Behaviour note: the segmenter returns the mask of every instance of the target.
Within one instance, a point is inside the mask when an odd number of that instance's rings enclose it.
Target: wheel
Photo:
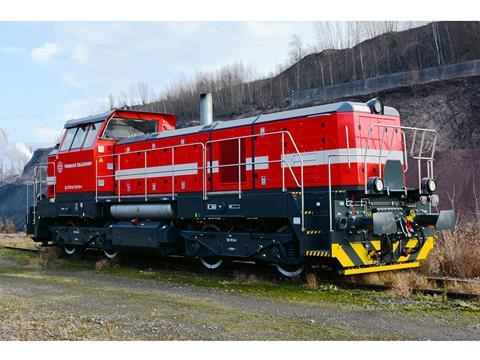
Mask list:
[[[74,245],[65,244],[63,245],[64,251],[67,255],[72,256],[77,253],[78,248]],[[73,221],[67,221],[65,225],[69,227],[74,227],[75,225]]]
[[[207,268],[212,270],[215,269],[219,268],[222,264],[224,259],[210,258],[206,257],[208,258],[200,258],[201,263]]]
[[[279,272],[283,275],[287,277],[295,277],[301,274],[303,271],[304,270],[302,266],[281,265],[278,264],[277,263],[276,267]]]
[[[200,259],[201,264],[208,269],[213,270],[219,268],[223,263],[223,259],[219,259],[218,257],[204,257]],[[206,224],[202,227],[201,231],[207,231],[218,232],[221,230],[220,229],[217,225],[213,224]]]
[[[280,264],[276,264],[276,267],[279,272],[284,276],[289,277],[295,277],[299,275],[303,272],[304,269],[302,265],[292,265]],[[284,234],[290,232],[290,226],[288,225],[284,225],[282,226],[276,230],[276,233],[280,233]]]
[[[115,259],[118,255],[118,252],[112,249],[104,249],[104,254],[107,258],[111,260]]]
[[[77,247],[73,245],[70,245],[64,244],[64,250],[67,255],[72,256],[76,253],[77,249]]]

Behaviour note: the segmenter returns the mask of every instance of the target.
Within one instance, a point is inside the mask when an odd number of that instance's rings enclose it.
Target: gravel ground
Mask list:
[[[88,270],[22,265],[19,259],[4,255],[6,250],[0,250],[0,340],[226,340],[399,340],[403,339],[420,340],[480,340],[480,312],[474,303],[447,304],[439,305],[433,301],[407,300],[398,299],[392,296],[371,296],[379,304],[351,302],[311,301],[307,298],[297,299],[265,296],[231,290],[175,282],[114,274],[102,271]]]

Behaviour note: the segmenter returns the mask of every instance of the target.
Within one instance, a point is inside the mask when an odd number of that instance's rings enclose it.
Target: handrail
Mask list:
[[[53,185],[53,198],[55,201],[56,195],[56,171],[55,162],[47,162],[45,163],[41,163],[36,165],[34,169],[33,181],[35,188],[35,198],[37,194],[38,195],[39,190],[37,187],[38,184],[42,184],[45,183],[48,187],[48,167],[49,165],[53,165],[53,177],[55,178],[55,182]],[[42,180],[38,181],[38,170],[40,169],[45,169],[44,173],[45,175],[45,180]]]
[[[331,154],[329,155],[328,156],[328,182],[329,204],[329,220],[330,232],[334,231],[333,230],[333,225],[332,206],[332,184],[331,177],[331,159],[334,157],[339,157],[348,155],[346,154]],[[352,156],[357,157],[362,157],[365,155],[361,154],[352,154]],[[382,157],[387,157],[387,155],[382,155]]]
[[[96,177],[95,192],[95,198],[98,202],[98,187],[99,179],[111,178],[112,176],[117,182],[117,194],[118,201],[121,201],[121,195],[120,184],[123,178],[135,175],[143,174],[145,183],[146,184],[147,175],[167,173],[171,173],[172,183],[172,199],[174,199],[174,186],[175,172],[180,171],[174,168],[175,162],[175,158],[174,153],[176,148],[199,145],[202,147],[202,167],[198,166],[194,169],[202,171],[202,185],[203,199],[207,200],[208,196],[207,187],[207,173],[209,173],[214,169],[234,166],[238,168],[238,195],[240,200],[242,196],[242,182],[241,167],[248,165],[278,163],[282,164],[282,191],[286,192],[285,177],[285,168],[287,167],[297,187],[301,189],[301,221],[302,231],[305,231],[304,222],[304,209],[305,205],[304,194],[304,160],[290,132],[284,130],[265,133],[251,134],[238,137],[211,140],[204,142],[199,142],[175,145],[158,148],[129,151],[125,151],[121,153],[107,154],[98,155],[95,164]],[[251,138],[267,136],[281,135],[282,139],[281,148],[281,160],[255,161],[253,157],[251,162],[241,162],[242,157],[241,154],[242,149],[241,140],[247,138]],[[207,163],[207,150],[209,144],[234,140],[238,142],[238,162],[230,164],[218,165]],[[130,174],[115,174],[116,170],[120,170],[120,160],[121,156],[133,153],[144,153],[144,167],[142,172]],[[172,149],[170,169],[162,170],[148,171],[147,162],[147,153],[155,151],[166,150]],[[285,135],[289,138],[295,151],[294,156],[298,156],[300,161],[300,179],[298,179],[289,162],[285,160]],[[98,158],[117,157],[118,164],[117,169],[113,169],[114,173],[107,175],[98,175]],[[146,201],[148,201],[148,188],[145,184],[144,196]]]
[[[270,160],[264,163],[277,163],[275,162],[285,163],[288,167],[297,185],[301,190],[301,225],[302,231],[305,231],[304,220],[305,207],[304,200],[304,160],[290,132],[286,130],[282,130],[280,131],[245,135],[238,137],[234,137],[210,140],[205,143],[206,145],[214,143],[237,140],[239,144],[239,163],[241,162],[240,151],[240,147],[241,139],[260,137],[272,135],[282,135],[282,141],[281,146],[282,152],[282,161]],[[284,136],[286,134],[291,142],[296,153],[294,155],[299,157],[300,161],[300,184],[298,181],[288,161],[283,161],[285,147]],[[209,169],[232,166],[239,166],[239,174],[241,173],[240,168],[241,164],[227,164],[225,165],[208,166]],[[282,191],[286,192],[285,183],[285,178],[284,167],[282,167]],[[241,174],[239,176],[239,190],[238,188],[239,199],[241,199]],[[254,162],[252,157],[252,167],[257,163],[260,164],[264,162]]]
[[[100,158],[117,157],[117,170],[121,170],[120,162],[121,156],[134,153],[144,153],[144,167],[143,171],[145,186],[144,197],[145,195],[145,201],[148,201],[148,188],[146,184],[146,180],[147,174],[152,174],[167,172],[172,174],[172,190],[171,195],[173,200],[175,196],[174,185],[174,173],[182,170],[175,170],[174,166],[175,164],[174,152],[176,148],[200,145],[202,148],[202,154],[205,154],[205,144],[201,142],[197,142],[193,143],[173,145],[159,148],[146,149],[131,151],[127,151],[119,153],[97,155],[97,158],[95,162],[96,166],[95,200],[98,202],[98,179],[101,179],[114,177],[117,181],[118,201],[121,202],[121,192],[120,183],[122,175],[115,174],[115,167],[112,175],[106,175],[98,176],[98,159]],[[172,149],[172,156],[171,170],[147,172],[147,154],[156,151],[167,150]],[[206,180],[205,171],[206,171],[205,156],[202,156],[202,167],[197,167],[196,170],[202,170],[203,174],[203,191],[205,194],[205,178]],[[130,174],[125,176],[132,176]]]
[[[410,155],[413,159],[418,161],[418,179],[419,189],[421,189],[421,161],[423,160],[427,161],[427,172],[429,176],[433,176],[433,163],[436,147],[437,135],[437,131],[433,129],[384,124],[375,124],[371,124],[368,130],[365,149],[364,160],[364,191],[366,195],[368,193],[367,184],[368,173],[367,170],[367,160],[370,140],[373,128],[378,127],[384,129],[381,139],[379,157],[379,173],[381,177],[381,163],[380,158],[383,152],[383,141],[385,134],[389,129],[400,130],[403,144],[404,172],[405,174],[408,170],[408,159],[405,130],[413,131],[413,138],[410,151]],[[424,156],[423,151],[424,153],[425,136],[427,132],[433,134],[432,149],[429,156]],[[420,147],[417,155],[414,153],[417,135],[417,132],[422,132]],[[392,135],[389,146],[389,151],[392,152],[392,145],[394,137],[392,132]]]
[[[41,163],[36,165],[34,169],[33,179],[32,184],[33,206],[33,218],[32,220],[35,224],[36,214],[36,209],[38,205],[38,196],[41,190],[41,184],[45,184],[45,188],[48,192],[48,166],[53,164],[53,177],[55,178],[55,182],[53,184],[53,198],[49,200],[55,201],[56,197],[56,166],[55,162],[47,162],[45,163]],[[41,172],[40,175],[40,179],[38,181],[39,169],[44,169],[45,180],[41,180]],[[29,185],[27,181],[27,207],[29,206],[28,197],[28,187]],[[29,208],[27,214],[27,224],[29,219]],[[48,196],[48,193],[45,195]]]

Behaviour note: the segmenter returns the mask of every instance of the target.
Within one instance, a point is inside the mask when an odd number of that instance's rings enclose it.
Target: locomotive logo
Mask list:
[[[62,173],[63,169],[63,164],[64,163],[60,162],[57,164],[57,169],[58,173]]]

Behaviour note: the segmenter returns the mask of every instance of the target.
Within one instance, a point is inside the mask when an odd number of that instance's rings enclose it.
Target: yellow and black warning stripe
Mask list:
[[[361,242],[354,242],[346,244],[340,244],[336,243],[332,244],[332,257],[337,258],[343,268],[348,268],[362,266],[367,266],[371,265],[370,268],[377,268],[376,261],[373,259],[372,254],[380,250],[380,240],[371,240],[373,241]],[[425,259],[434,246],[434,241],[433,237],[428,237],[420,250],[414,253],[409,253],[408,250],[416,247],[418,243],[418,239],[410,239],[407,243],[405,248],[407,251],[405,255],[400,255],[397,260],[396,264],[409,263],[419,260]],[[398,242],[393,245],[393,251],[396,252],[398,248]],[[353,274],[359,272],[349,272],[345,271],[345,274],[349,273]],[[368,270],[369,273],[376,270]]]
[[[317,256],[328,257],[330,256],[330,252],[329,251],[317,250],[307,250],[306,252],[306,256]]]
[[[322,234],[322,231],[320,230],[307,230],[305,233],[308,235],[315,235]]]
[[[314,211],[309,210],[305,210],[304,213],[306,215],[310,215],[314,214]]]

